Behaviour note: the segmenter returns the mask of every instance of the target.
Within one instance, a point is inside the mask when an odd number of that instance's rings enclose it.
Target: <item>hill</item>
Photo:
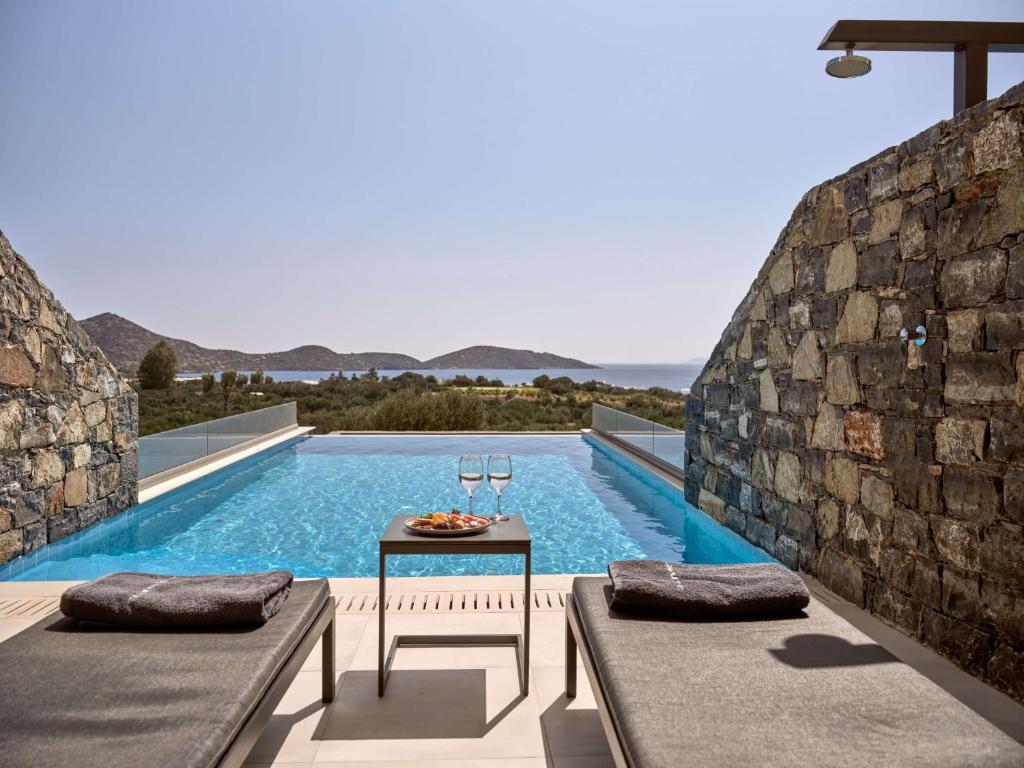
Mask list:
[[[217,371],[225,369],[279,371],[330,371],[334,370],[355,371],[376,368],[380,370],[438,368],[592,368],[596,367],[580,361],[551,354],[484,346],[472,347],[424,362],[408,355],[382,352],[338,353],[324,346],[308,345],[281,352],[249,353],[236,350],[204,348],[195,343],[158,334],[113,313],[104,313],[82,320],[80,324],[118,370],[126,376],[133,377],[143,356],[152,346],[161,341],[169,343],[178,355],[179,370],[196,372]]]
[[[372,352],[349,354],[337,353],[324,346],[306,345],[288,351],[265,353],[249,353],[227,349],[208,349],[191,342],[158,334],[113,313],[105,313],[80,321],[81,325],[119,371],[133,377],[146,351],[160,341],[165,341],[173,347],[178,356],[180,370],[202,372],[228,369],[247,370],[365,370],[371,367],[382,369],[418,367],[422,364],[415,358],[401,354]]]
[[[572,369],[592,369],[598,367],[576,359],[568,358],[545,352],[534,352],[530,350],[518,350],[492,346],[473,346],[424,361],[423,368],[446,369],[458,368],[481,369],[526,369],[549,368]]]

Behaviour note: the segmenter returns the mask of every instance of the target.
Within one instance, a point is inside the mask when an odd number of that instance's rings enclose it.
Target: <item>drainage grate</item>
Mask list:
[[[26,598],[0,599],[0,619],[20,619],[39,618],[55,611],[59,605],[59,598],[53,597],[44,598]]]
[[[388,593],[386,607],[387,613],[444,613],[467,612],[522,612],[523,593],[516,591],[449,591],[445,592],[408,592]],[[59,598],[55,597],[39,598],[16,598],[0,599],[0,619],[19,619],[38,618],[56,611],[59,606]],[[371,614],[377,611],[377,593],[342,593],[337,595],[337,614]],[[564,611],[564,593],[557,590],[534,590],[531,595],[533,601],[531,609],[535,611]]]
[[[523,593],[516,591],[453,591],[449,592],[388,592],[386,607],[387,613],[444,613],[467,612],[519,612],[523,610]],[[377,595],[373,593],[345,593],[336,596],[338,614],[368,614],[377,612]],[[543,611],[564,611],[564,594],[556,590],[532,590],[532,610]]]

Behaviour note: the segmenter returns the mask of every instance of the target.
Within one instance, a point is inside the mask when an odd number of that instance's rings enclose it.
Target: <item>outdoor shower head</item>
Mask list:
[[[826,65],[825,70],[828,75],[839,78],[851,78],[863,76],[871,71],[871,62],[869,58],[853,54],[854,46],[848,45],[844,56],[833,58]]]

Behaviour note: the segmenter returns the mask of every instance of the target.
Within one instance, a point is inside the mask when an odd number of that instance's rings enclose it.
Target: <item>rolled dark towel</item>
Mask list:
[[[287,571],[236,575],[171,576],[131,572],[115,573],[68,589],[62,594],[60,608],[65,615],[81,621],[152,628],[200,628],[264,623],[278,612],[289,593],[293,579],[292,573]]]
[[[731,565],[687,565],[655,560],[625,560],[610,563],[608,569],[613,585],[612,608],[620,611],[643,612],[680,618],[706,619],[769,616],[795,613],[807,606],[810,599],[807,587],[797,575],[779,564],[766,563]]]

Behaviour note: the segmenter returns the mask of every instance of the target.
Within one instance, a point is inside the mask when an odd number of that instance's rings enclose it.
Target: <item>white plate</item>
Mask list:
[[[408,529],[420,535],[440,537],[464,536],[477,534],[489,529],[492,521],[487,520],[484,525],[473,528],[438,530],[420,527],[413,525],[413,521],[421,518],[414,517],[406,520],[405,525]]]

